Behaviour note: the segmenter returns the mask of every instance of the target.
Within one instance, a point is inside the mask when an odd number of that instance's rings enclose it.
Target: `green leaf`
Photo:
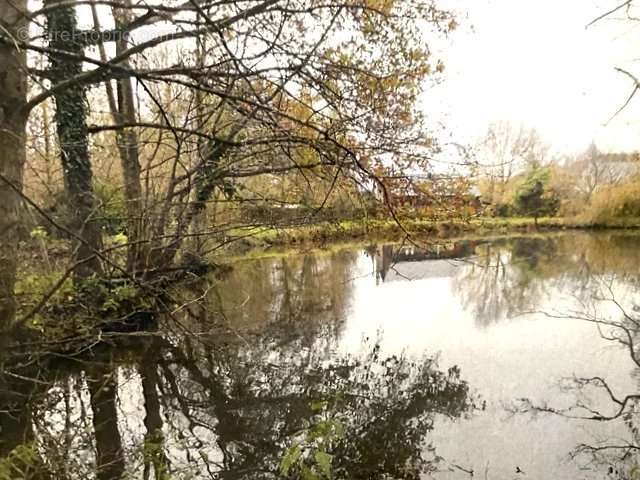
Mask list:
[[[311,409],[314,411],[320,411],[324,409],[328,404],[328,402],[323,400],[316,400],[311,403]]]
[[[315,452],[315,459],[316,463],[325,477],[327,478],[331,478],[332,466],[332,462],[333,456],[325,452]]]
[[[334,420],[333,423],[335,438],[340,439],[344,437],[345,432],[345,428],[343,424],[340,420]]]
[[[35,228],[30,232],[30,237],[33,239],[45,240],[48,236],[48,233],[43,227],[39,226]]]
[[[305,465],[303,464],[301,469],[302,471],[302,480],[319,480],[319,478],[315,471],[314,471]]]
[[[302,452],[300,445],[296,445],[288,449],[280,464],[280,470],[283,475],[288,475],[289,472],[292,466],[297,463],[301,456]]]

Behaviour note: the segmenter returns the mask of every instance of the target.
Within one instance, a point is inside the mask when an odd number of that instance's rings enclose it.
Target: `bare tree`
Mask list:
[[[127,226],[128,238],[131,244],[128,250],[127,270],[135,275],[138,269],[144,266],[145,260],[145,244],[140,242],[144,239],[143,194],[141,182],[141,173],[139,144],[139,137],[134,127],[123,128],[116,131],[117,137],[116,141],[120,158],[126,200]],[[134,90],[131,78],[117,79],[117,88],[114,92],[111,78],[105,82],[105,86],[108,102],[114,125],[135,125],[137,121]],[[116,29],[123,31],[122,35],[115,41],[115,54],[118,55],[126,51],[129,38],[124,27],[131,22],[131,9],[121,9],[114,7],[112,11]],[[95,2],[91,4],[94,27],[97,33],[102,31]],[[104,43],[99,43],[100,60],[104,63],[108,62],[107,52]],[[125,61],[121,64],[126,68],[131,68],[130,62]],[[130,8],[130,2],[126,0],[125,5]]]
[[[575,376],[562,379],[560,385],[564,391],[575,393],[576,401],[568,406],[559,407],[548,403],[536,403],[526,398],[518,400],[512,407],[513,413],[527,413],[556,415],[571,419],[599,422],[609,422],[622,421],[628,427],[630,435],[626,438],[622,437],[598,439],[591,443],[579,443],[571,453],[573,457],[586,456],[590,464],[607,468],[612,478],[635,478],[634,471],[637,467],[637,455],[640,450],[640,438],[638,434],[637,420],[640,403],[640,394],[636,391],[621,393],[615,391],[606,378],[600,376],[582,377]],[[614,291],[617,276],[591,274],[589,280],[594,285],[590,298],[581,303],[581,310],[553,313],[542,312],[547,316],[568,321],[578,321],[590,323],[597,329],[603,339],[619,345],[626,350],[634,369],[640,368],[640,359],[637,346],[639,341],[640,325],[636,310],[637,306],[632,307],[616,295]],[[605,403],[597,402],[594,398],[605,398]],[[594,393],[598,393],[601,397],[594,397]]]
[[[393,159],[394,172],[428,167],[431,154],[437,148],[415,103],[427,77],[441,73],[441,63],[430,54],[427,42],[428,32],[448,31],[456,26],[450,14],[431,1],[378,3],[362,0],[333,3],[272,0],[218,3],[205,1],[131,3],[127,1],[46,0],[40,10],[30,12],[29,19],[36,34],[15,44],[21,49],[50,58],[50,69],[29,68],[36,87],[25,108],[27,112],[51,98],[55,99],[57,126],[66,191],[74,213],[72,236],[75,241],[75,273],[82,277],[107,270],[134,277],[145,277],[180,262],[186,238],[234,229],[233,225],[197,225],[199,217],[214,202],[247,200],[239,194],[250,179],[263,178],[267,185],[273,177],[297,173],[309,186],[315,178],[330,185],[316,209],[321,209],[344,180],[363,190],[373,183],[383,187],[379,177]],[[123,271],[102,247],[98,202],[92,184],[95,167],[93,137],[115,131],[126,205],[128,265]],[[85,31],[78,28],[76,8],[85,5],[94,7],[94,30]],[[98,90],[88,90],[104,82],[112,121],[107,123],[98,106],[104,104]],[[38,31],[42,23],[48,24],[44,41]],[[116,29],[100,29],[102,17]],[[14,43],[4,34],[0,41],[7,48]],[[98,47],[99,56],[92,56],[91,48]]]
[[[540,165],[545,162],[548,148],[535,129],[526,127],[522,125],[516,126],[508,122],[503,121],[494,123],[490,126],[484,139],[479,147],[481,154],[480,165],[482,172],[488,177],[490,185],[490,196],[493,200],[504,196],[506,187],[512,177],[526,168]]]
[[[593,142],[585,152],[567,159],[565,163],[565,170],[572,180],[572,188],[576,190],[583,200],[590,202],[596,192],[605,187],[620,185],[638,172],[638,163],[632,154],[614,154],[601,152]]]

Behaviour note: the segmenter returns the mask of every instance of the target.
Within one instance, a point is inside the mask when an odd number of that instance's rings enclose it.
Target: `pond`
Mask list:
[[[39,355],[24,346],[10,351],[0,381],[0,478],[199,479],[335,478],[536,479],[639,478],[636,465],[639,442],[636,420],[639,366],[636,361],[640,309],[640,235],[622,232],[571,233],[446,242],[428,245],[379,245],[345,247],[235,261],[229,273],[193,283],[179,294],[185,299],[153,330],[122,335],[107,335],[80,353],[43,357],[41,351],[54,346],[38,346]]]

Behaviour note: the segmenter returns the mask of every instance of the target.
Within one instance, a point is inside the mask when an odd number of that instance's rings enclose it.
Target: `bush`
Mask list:
[[[98,217],[100,224],[105,232],[112,235],[120,233],[126,232],[126,220],[127,216],[126,209],[126,201],[123,190],[107,183],[97,182],[94,186],[96,200],[98,207]]]
[[[96,216],[101,227],[108,235],[113,235],[126,232],[126,201],[122,190],[106,183],[96,182],[94,186],[95,199],[98,210]],[[65,190],[57,190],[43,206],[44,212],[62,227],[73,229],[72,219],[73,215]],[[25,226],[28,230],[26,237],[34,230],[39,228],[43,229],[54,238],[66,237],[61,231],[53,227],[49,221],[33,211],[31,216],[35,221],[30,223]]]
[[[494,216],[499,217],[510,217],[515,215],[516,213],[514,206],[510,204],[506,203],[499,203],[495,205],[493,210]]]
[[[640,217],[640,181],[636,180],[623,185],[615,185],[606,187],[596,192],[592,198],[590,203],[584,213],[585,220],[593,222],[602,222],[611,219],[626,217]]]

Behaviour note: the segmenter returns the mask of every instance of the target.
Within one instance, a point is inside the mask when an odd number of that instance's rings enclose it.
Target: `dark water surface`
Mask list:
[[[0,386],[0,478],[124,478],[189,479],[345,478],[544,479],[637,478],[636,397],[624,398],[640,392],[635,360],[640,281],[640,235],[615,232],[594,234],[576,233],[479,241],[449,242],[423,250],[411,246],[379,245],[239,261],[224,279],[211,279],[193,286],[184,297],[190,300],[152,332],[138,332],[73,356],[41,364],[29,358],[5,370]]]

